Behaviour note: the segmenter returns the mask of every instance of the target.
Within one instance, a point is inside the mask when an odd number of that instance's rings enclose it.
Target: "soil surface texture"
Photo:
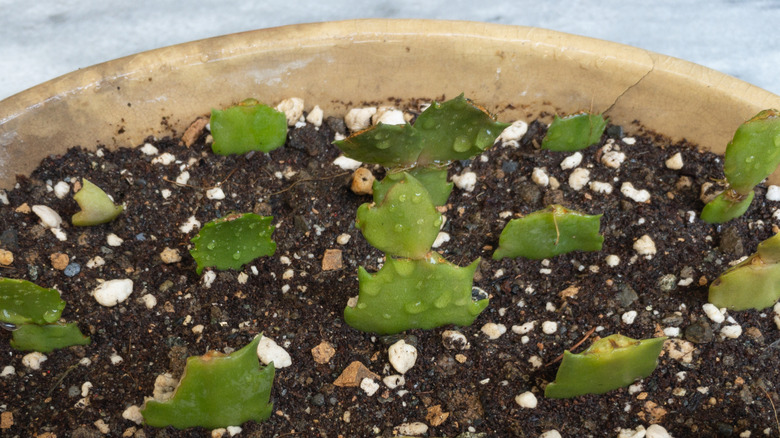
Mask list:
[[[358,293],[357,268],[361,266],[374,273],[382,264],[383,254],[369,245],[354,224],[357,207],[372,198],[350,191],[352,172],[332,163],[341,154],[331,143],[337,135],[349,135],[342,119],[330,117],[317,128],[310,123],[290,129],[286,146],[272,152],[220,157],[211,152],[207,129],[188,148],[177,138],[147,139],[148,147],[88,150],[76,146],[61,156],[49,156],[30,176],[21,176],[0,207],[0,246],[5,256],[0,275],[58,289],[67,305],[61,317],[91,336],[92,344],[52,351],[36,370],[22,360],[28,353],[10,348],[11,331],[0,331],[0,407],[3,437],[172,437],[213,436],[207,429],[150,428],[122,417],[153,394],[156,376],[167,373],[180,378],[186,358],[214,350],[229,352],[241,348],[262,332],[290,353],[292,366],[277,369],[272,393],[273,413],[266,422],[242,424],[239,437],[385,437],[415,433],[439,437],[534,437],[555,429],[564,437],[617,436],[620,430],[660,424],[673,436],[778,436],[780,331],[774,310],[727,312],[723,322],[714,322],[703,310],[709,284],[734,261],[755,251],[757,244],[775,233],[779,202],[766,200],[767,187],[757,186],[755,200],[745,216],[722,225],[709,225],[700,220],[702,186],[723,177],[721,158],[637,127],[639,134],[627,138],[620,126],[609,126],[600,143],[581,151],[581,161],[567,170],[573,154],[538,150],[548,125],[534,120],[517,147],[499,142],[479,157],[450,165],[449,178],[472,171],[477,177],[472,192],[456,186],[445,209],[447,240],[436,249],[461,267],[481,258],[474,285],[490,295],[490,304],[471,327],[447,327],[383,337],[357,331],[345,323],[342,314],[348,300]],[[617,333],[638,339],[669,335],[655,372],[633,385],[606,393],[560,400],[544,398],[543,388],[554,379],[563,350],[583,351],[594,339]],[[502,229],[509,220],[556,203],[587,214],[602,214],[603,251],[570,253],[547,260],[491,259]],[[276,253],[234,270],[197,273],[189,250],[200,225],[233,212],[253,212],[274,217]],[[72,227],[69,218],[80,209],[71,197],[83,177],[91,181],[127,207],[115,221],[94,227]],[[401,385],[392,389],[380,378],[398,374],[389,363],[388,347],[401,338],[417,348],[418,358]],[[91,294],[101,280],[132,279],[133,294],[114,307],[102,307]],[[376,375],[377,392],[333,383],[356,360]],[[47,205],[63,217],[61,240],[29,209],[36,205]],[[469,347],[443,337],[447,329],[464,334]],[[650,195],[648,202],[629,192],[626,182]],[[378,179],[385,175],[382,168],[365,165]]]

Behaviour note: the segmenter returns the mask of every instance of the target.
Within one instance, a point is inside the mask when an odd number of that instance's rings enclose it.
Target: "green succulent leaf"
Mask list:
[[[445,205],[453,188],[453,183],[447,181],[447,168],[423,167],[415,167],[405,172],[415,178],[425,187],[429,194],[434,205],[438,206]],[[404,172],[389,172],[382,181],[376,180],[373,185],[374,202],[380,204],[389,189],[399,181],[403,179]]]
[[[60,297],[59,292],[55,289],[43,288],[29,281],[5,278],[0,278],[0,321],[16,325],[32,323],[37,324],[48,324],[58,320],[66,304]]]
[[[762,242],[758,246],[757,251],[745,260],[721,274],[709,287],[709,302],[720,308],[726,308],[739,311],[749,309],[761,310],[771,306],[780,298],[780,234],[776,234]]]
[[[221,111],[213,109],[210,120],[210,128],[213,138],[212,151],[216,154],[223,155],[240,154],[255,150],[269,152],[280,147],[285,143],[287,132],[287,123],[285,114],[263,104],[258,103],[256,99],[248,99],[239,104]]]
[[[351,326],[361,331],[382,334],[392,334],[415,328],[430,329],[450,324],[463,326],[470,325],[488,304],[488,299],[476,301],[472,300],[473,277],[479,263],[479,259],[466,267],[459,267],[448,262],[436,252],[431,252],[427,258],[422,260],[398,259],[388,257],[383,267],[376,274],[370,274],[361,266],[358,271],[359,285],[359,295],[355,307],[346,307],[344,311],[345,321]]]
[[[72,216],[71,221],[74,226],[91,226],[106,223],[115,219],[124,209],[121,205],[116,205],[103,190],[94,184],[87,180],[82,178],[82,187],[73,197],[78,204],[81,210]]]
[[[214,429],[240,425],[251,420],[259,422],[270,417],[273,405],[269,403],[274,374],[273,363],[261,369],[256,351],[261,335],[257,337],[245,347],[226,356],[218,352],[211,351],[202,356],[188,358],[182,378],[172,398],[165,402],[147,401],[142,411],[145,423],[151,426],[160,427],[172,426],[178,429],[198,426],[210,429]]]
[[[716,224],[723,223],[743,215],[747,210],[751,204],[754,197],[754,193],[752,189],[744,196],[739,195],[735,191],[728,189],[720,194],[710,202],[705,205],[700,216],[703,221],[712,224]]]
[[[265,217],[250,213],[231,214],[205,224],[198,234],[190,240],[194,244],[190,252],[197,264],[197,273],[201,274],[204,267],[214,267],[220,270],[237,269],[259,257],[274,255],[276,248],[276,244],[271,237],[275,227],[271,225],[273,217],[269,216]]]
[[[358,209],[356,224],[371,245],[394,256],[420,259],[425,257],[437,237],[442,220],[441,214],[435,208],[425,187],[415,178],[405,172],[403,177],[387,191],[381,203],[362,204]]]
[[[599,142],[604,131],[607,123],[603,116],[599,114],[580,113],[562,118],[556,115],[553,122],[550,126],[542,142],[541,148],[546,150],[559,151],[577,151]]]
[[[755,116],[741,125],[736,131],[733,138],[727,146],[724,158],[724,173],[731,188],[741,195],[747,195],[758,184],[775,170],[780,162],[780,111],[773,109],[768,109],[760,112]]]
[[[567,253],[575,250],[592,251],[597,251],[601,250],[604,238],[599,233],[601,215],[588,215],[569,210],[559,205],[551,205],[545,209],[530,214],[522,218],[511,220],[504,228],[499,239],[499,246],[492,256],[496,260],[500,260],[506,257],[522,257],[530,259],[544,259]]]
[[[333,143],[348,157],[363,162],[380,164],[386,167],[404,167],[412,165],[416,162],[424,145],[418,132],[410,125],[392,125],[380,123],[340,141]]]
[[[76,323],[68,323],[66,324],[48,324],[44,325],[30,324],[22,324],[16,330],[12,332],[12,339],[10,343],[12,348],[23,351],[35,351],[47,353],[56,349],[64,348],[75,345],[90,345],[91,339],[87,336],[83,335]]]
[[[544,397],[553,398],[570,398],[585,394],[601,394],[622,387],[628,386],[636,380],[649,376],[658,365],[658,358],[667,337],[661,337],[642,340],[635,340],[619,334],[614,334],[596,341],[587,349],[578,355],[565,350],[562,362],[558,370],[555,381],[547,385]]]
[[[419,116],[414,125],[388,125],[380,124],[355,134],[344,140],[333,143],[348,157],[363,162],[379,164],[389,168],[396,167],[426,166],[438,163],[447,163],[453,160],[466,159],[478,154],[490,147],[508,124],[496,122],[485,110],[476,106],[461,95],[456,98],[442,103],[434,103]]]
[[[495,140],[509,124],[496,122],[492,116],[484,109],[473,104],[462,94],[455,98],[440,104],[435,102],[419,115],[413,127],[420,132],[424,147],[418,159],[418,165],[428,165],[434,163],[444,163],[454,160],[464,160],[479,154],[493,145]]]

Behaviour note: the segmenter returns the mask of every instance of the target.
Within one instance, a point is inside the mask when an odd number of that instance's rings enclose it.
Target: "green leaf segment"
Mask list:
[[[86,345],[90,343],[90,338],[82,334],[75,323],[63,324],[57,323],[66,305],[65,301],[61,300],[59,293],[56,289],[43,288],[25,280],[0,278],[0,322],[7,323],[16,327],[12,335],[11,346],[18,350],[46,352],[74,345]]]
[[[82,178],[82,187],[73,197],[78,204],[81,210],[72,216],[71,221],[74,226],[91,226],[106,223],[115,219],[124,209],[121,205],[117,206],[102,189],[89,181]]]
[[[752,309],[761,310],[771,306],[780,298],[780,233],[762,242],[758,246],[757,251],[745,260],[721,274],[710,286],[708,301],[720,308],[728,308],[734,310],[741,310]]]
[[[443,218],[434,206],[446,204],[453,187],[447,180],[447,166],[453,160],[468,159],[490,147],[507,124],[496,122],[492,116],[461,96],[443,103],[434,103],[419,116],[413,125],[390,125],[380,124],[335,143],[347,157],[364,162],[380,164],[388,168],[386,179],[375,182],[373,203],[360,205],[356,223],[369,243],[386,253],[386,264],[375,274],[371,274],[361,267],[358,273],[360,288],[356,304],[345,309],[345,319],[351,326],[363,331],[390,334],[414,328],[428,329],[450,324],[469,325],[488,304],[488,299],[473,301],[471,295],[473,278],[479,260],[464,268],[453,265],[430,249],[440,230]]]
[[[270,238],[275,228],[271,223],[274,217],[268,216],[264,217],[251,213],[231,214],[205,224],[197,235],[191,239],[194,247],[189,251],[197,264],[197,273],[201,274],[204,267],[214,267],[220,270],[237,269],[259,257],[274,255],[276,248],[276,243]]]
[[[546,150],[559,151],[577,151],[588,147],[599,142],[604,131],[607,123],[603,116],[598,114],[581,113],[574,115],[562,118],[556,115],[553,122],[549,127],[546,135],[542,142],[541,148]]]
[[[261,336],[257,336],[251,343],[227,356],[219,352],[211,351],[202,356],[188,358],[182,378],[172,398],[164,402],[148,400],[141,412],[147,425],[158,427],[172,426],[179,429],[199,426],[210,429],[214,429],[240,425],[251,420],[258,422],[269,418],[274,404],[269,403],[275,369],[272,363],[261,369],[256,351]]]
[[[588,349],[579,354],[574,354],[566,350],[554,382],[548,384],[545,390],[545,398],[569,398],[587,394],[601,394],[622,387],[628,386],[636,380],[649,376],[658,365],[658,358],[667,337],[661,337],[642,340],[635,340],[619,334],[615,334],[595,341]]]
[[[504,228],[499,239],[499,246],[492,256],[496,260],[500,260],[506,257],[522,257],[530,259],[540,259],[549,258],[577,250],[590,251],[597,251],[601,250],[604,239],[599,233],[601,215],[588,215],[567,209],[560,205],[551,205],[545,209],[530,214],[521,218],[511,220]]]
[[[254,150],[269,152],[282,146],[286,140],[287,130],[287,123],[285,114],[259,102],[254,99],[247,99],[239,104],[223,110],[212,110],[210,122],[210,129],[214,140],[212,144],[212,151],[219,155],[242,154]]]
[[[780,163],[780,111],[773,109],[768,109],[760,112],[755,116],[740,126],[727,146],[724,158],[724,173],[728,184],[728,188],[705,206],[701,214],[701,219],[709,223],[722,223],[740,216],[748,209],[754,196],[753,188],[773,172]]]

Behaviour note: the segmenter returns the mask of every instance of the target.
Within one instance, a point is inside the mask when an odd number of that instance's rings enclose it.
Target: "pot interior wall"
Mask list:
[[[780,106],[780,97],[741,81],[694,64],[623,45],[534,28],[467,22],[408,20],[357,20],[351,21],[297,25],[236,34],[154,50],[76,71],[38,86],[0,102],[0,189],[12,186],[16,173],[29,173],[45,155],[63,152],[73,144],[93,149],[100,144],[112,147],[139,145],[147,136],[162,136],[181,132],[194,118],[251,96],[271,105],[286,97],[304,97],[307,111],[317,104],[328,114],[342,114],[351,107],[368,103],[385,104],[417,98],[442,100],[463,93],[499,115],[501,121],[532,118],[542,113],[570,113],[582,110],[602,111],[631,132],[631,122],[638,119],[646,127],[677,139],[687,138],[703,147],[721,153],[737,126],[763,108]],[[771,181],[780,181],[778,172]]]

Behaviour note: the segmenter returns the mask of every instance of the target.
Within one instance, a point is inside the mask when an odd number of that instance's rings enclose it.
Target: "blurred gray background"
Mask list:
[[[468,20],[504,24],[534,26],[623,43],[691,61],[734,76],[780,95],[780,45],[780,0],[746,0],[556,1],[504,0],[481,2],[470,0],[406,0],[362,2],[353,0],[309,1],[300,0],[227,2],[223,0],[195,0],[187,2],[156,0],[118,1],[114,0],[0,0],[0,99],[70,71],[138,52],[198,39],[249,30],[299,23],[360,18],[418,18]]]

